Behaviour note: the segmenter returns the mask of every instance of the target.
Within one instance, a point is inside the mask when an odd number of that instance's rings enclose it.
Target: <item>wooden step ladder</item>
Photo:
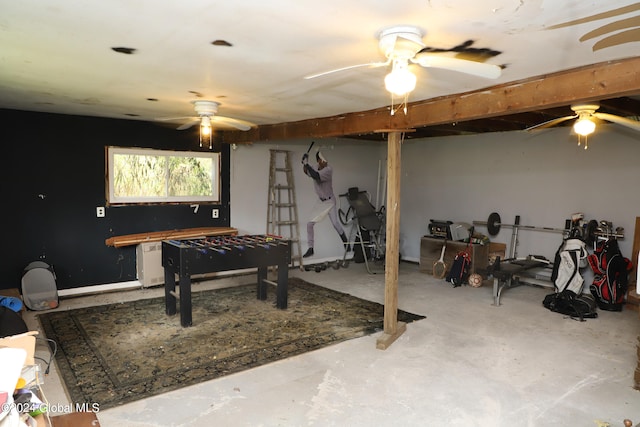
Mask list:
[[[291,266],[296,266],[296,261],[300,269],[304,270],[301,246],[295,188],[291,159],[291,152],[287,150],[270,149],[269,187],[267,221],[267,233],[276,235],[291,240]]]

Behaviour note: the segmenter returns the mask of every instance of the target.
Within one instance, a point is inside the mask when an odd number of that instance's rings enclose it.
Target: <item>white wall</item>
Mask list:
[[[302,248],[303,253],[307,250],[306,223],[310,218],[313,207],[318,199],[314,192],[312,180],[303,173],[301,161],[302,156],[308,149],[311,140],[295,140],[290,141],[237,146],[235,150],[231,149],[231,183],[230,192],[231,226],[237,228],[240,234],[261,234],[266,231],[270,153],[270,149],[288,150],[292,152],[291,157],[294,174]],[[315,153],[319,148],[333,169],[333,186],[336,196],[346,193],[349,187],[357,187],[361,190],[368,191],[375,203],[378,174],[378,164],[386,155],[386,143],[331,138],[329,139],[315,139],[315,143],[310,153],[310,162],[315,165]],[[343,244],[327,218],[315,226],[315,260],[335,259],[343,256]],[[345,198],[338,197],[338,202],[345,212],[349,208]]]
[[[513,223],[517,214],[521,216],[521,224],[542,227],[563,228],[566,220],[575,212],[584,212],[585,219],[608,220],[625,229],[625,238],[619,242],[624,256],[631,257],[636,215],[640,217],[640,200],[637,187],[640,180],[640,134],[615,125],[604,125],[590,138],[588,151],[577,146],[577,137],[566,127],[531,132],[510,132],[404,141],[402,149],[400,251],[404,259],[418,261],[420,237],[428,233],[427,225],[430,219],[472,222],[485,221],[491,212],[498,212],[505,224]],[[231,153],[231,226],[238,228],[241,234],[263,233],[266,229],[269,148],[292,149],[303,247],[306,251],[305,225],[316,197],[310,179],[301,172],[300,159],[311,140],[298,140],[280,143],[241,145]],[[357,186],[375,196],[378,173],[378,163],[387,157],[386,143],[333,139],[317,140],[313,152],[319,146],[334,169],[334,189],[336,193],[345,193],[349,187]],[[537,254],[552,259],[562,239],[560,234],[520,230],[518,256]],[[316,227],[316,258],[336,258],[342,255],[340,240],[327,220]],[[505,227],[491,240],[510,244],[511,229]],[[487,234],[486,228],[478,226],[477,231]]]
[[[620,247],[624,255],[630,258],[636,217],[640,215],[640,201],[637,186],[640,181],[640,134],[615,125],[606,125],[589,139],[589,149],[585,150],[577,145],[577,137],[570,132],[570,128],[559,128],[530,132],[513,132],[427,139],[405,143],[402,153],[403,158],[401,236],[404,240],[403,253],[412,258],[419,258],[419,236],[427,233],[428,219],[435,219],[470,222],[486,220],[491,212],[499,212],[503,223],[514,224],[516,214],[521,216],[521,224],[542,227],[562,228],[572,213],[581,212],[587,221],[591,219],[612,221],[614,227],[621,226],[625,228],[625,238],[620,241]],[[562,238],[560,234],[522,230],[519,234],[518,255],[540,254],[552,260]],[[510,244],[512,230],[505,227],[491,240]],[[488,234],[486,228],[478,226],[477,231]]]

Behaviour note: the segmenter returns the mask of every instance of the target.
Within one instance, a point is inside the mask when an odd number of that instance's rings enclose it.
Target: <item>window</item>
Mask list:
[[[220,203],[220,153],[167,151],[133,148],[107,147],[107,200],[109,204],[170,203],[182,203],[205,202]]]

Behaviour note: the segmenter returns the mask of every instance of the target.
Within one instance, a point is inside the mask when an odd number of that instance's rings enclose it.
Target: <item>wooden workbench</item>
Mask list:
[[[209,236],[234,235],[238,235],[238,229],[229,227],[199,227],[201,228],[178,229],[172,230],[151,232],[125,235],[111,237],[105,240],[105,245],[110,246],[119,247],[135,245],[147,242],[158,242],[163,240],[176,239],[185,239]]]

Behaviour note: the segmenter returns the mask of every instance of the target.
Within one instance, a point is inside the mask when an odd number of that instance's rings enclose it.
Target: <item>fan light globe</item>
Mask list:
[[[594,122],[588,118],[579,118],[575,123],[573,127],[574,131],[578,134],[584,136],[589,135],[594,132],[596,126]]]
[[[210,150],[212,147],[212,133],[211,120],[210,116],[201,116],[200,133],[200,146],[203,147],[203,140],[206,144],[208,142]]]
[[[403,96],[415,89],[417,80],[416,76],[406,68],[394,68],[394,70],[385,77],[385,86],[388,91],[398,96]]]
[[[211,122],[210,117],[206,116],[201,117],[201,135],[204,136],[209,136],[211,133]]]

